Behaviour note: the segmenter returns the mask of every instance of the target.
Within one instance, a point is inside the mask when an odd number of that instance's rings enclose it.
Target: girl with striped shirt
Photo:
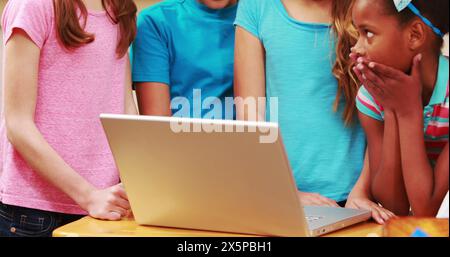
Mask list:
[[[353,10],[353,20],[360,34],[358,42],[352,50],[352,58],[357,61],[354,70],[364,86],[360,89],[357,98],[357,105],[361,122],[367,135],[370,161],[371,192],[375,200],[398,215],[408,215],[411,211],[414,216],[435,216],[449,188],[449,147],[448,142],[449,122],[449,59],[441,55],[440,49],[443,43],[443,37],[449,30],[448,8],[449,0],[416,0],[410,1],[384,0],[375,2],[368,0],[356,0]]]

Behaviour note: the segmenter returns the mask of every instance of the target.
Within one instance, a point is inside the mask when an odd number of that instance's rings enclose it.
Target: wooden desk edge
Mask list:
[[[141,226],[137,224],[132,220],[112,221],[106,221],[96,220],[89,217],[85,217],[78,221],[68,224],[57,229],[53,233],[53,237],[261,237],[256,235],[237,234],[209,231],[191,230],[185,229],[169,228],[149,226]],[[324,235],[326,237],[381,237],[383,233],[383,226],[370,221],[361,223]],[[91,225],[91,228],[87,227]]]

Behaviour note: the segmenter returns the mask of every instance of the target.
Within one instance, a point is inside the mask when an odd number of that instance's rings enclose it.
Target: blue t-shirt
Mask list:
[[[266,91],[267,97],[278,97],[278,117],[268,116],[269,120],[279,122],[281,133],[297,185],[298,189],[305,192],[316,192],[337,201],[345,200],[359,177],[362,169],[366,144],[364,132],[359,123],[346,127],[342,118],[345,100],[341,101],[338,112],[334,112],[333,108],[338,88],[337,81],[332,73],[332,68],[335,58],[335,40],[330,24],[305,23],[295,20],[289,16],[281,0],[240,0],[235,24],[243,28],[261,41],[265,49],[266,55]],[[275,110],[268,102],[268,115]]]
[[[173,116],[220,119],[233,119],[235,115],[233,106],[225,112],[225,97],[233,97],[233,74],[235,29],[233,25],[236,15],[237,5],[217,10],[211,9],[195,0],[166,0],[144,10],[139,14],[137,23],[138,33],[132,48],[132,74],[134,82],[155,82],[167,84],[170,88]]]

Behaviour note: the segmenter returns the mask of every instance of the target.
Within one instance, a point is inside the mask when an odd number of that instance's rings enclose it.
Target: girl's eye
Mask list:
[[[372,37],[373,39],[374,35],[373,33],[368,31],[367,33],[366,31],[367,38],[371,39]]]

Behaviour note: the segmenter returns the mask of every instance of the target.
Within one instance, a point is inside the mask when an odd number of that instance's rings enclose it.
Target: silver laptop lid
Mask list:
[[[107,136],[136,219],[139,224],[181,228],[280,236],[308,236],[309,232],[301,205],[298,199],[296,187],[287,158],[277,124],[236,121],[227,121],[141,116],[115,115],[101,115],[101,120]]]

